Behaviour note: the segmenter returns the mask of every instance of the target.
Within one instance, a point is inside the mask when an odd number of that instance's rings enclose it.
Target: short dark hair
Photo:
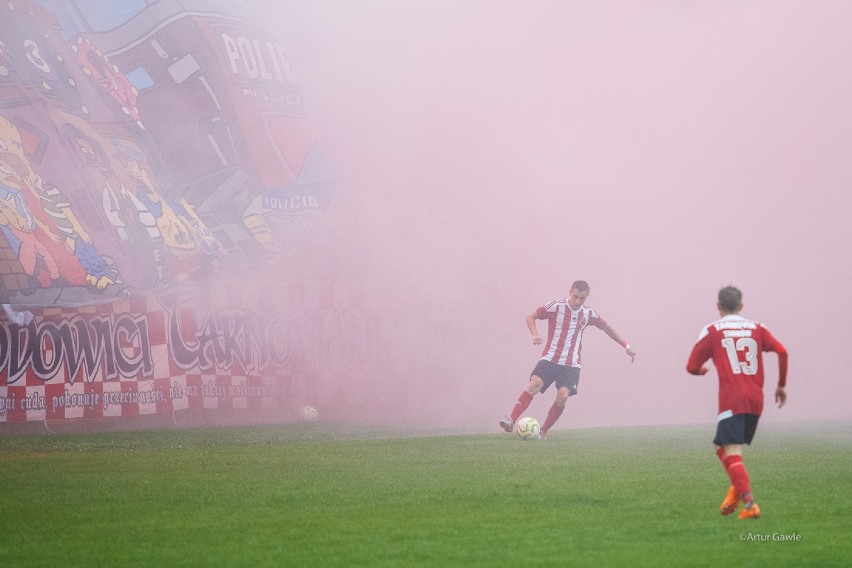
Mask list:
[[[734,313],[738,310],[742,303],[742,292],[737,288],[733,286],[728,286],[723,288],[719,291],[718,298],[720,308],[727,313]]]
[[[589,284],[583,280],[578,280],[572,283],[571,288],[580,291],[585,291],[589,292],[590,290]]]

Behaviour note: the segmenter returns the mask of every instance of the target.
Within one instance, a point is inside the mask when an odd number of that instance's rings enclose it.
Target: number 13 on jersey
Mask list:
[[[721,344],[725,349],[728,357],[732,372],[735,374],[754,375],[758,372],[758,346],[756,341],[750,337],[741,337],[737,339],[730,337],[726,337],[721,340]],[[745,357],[745,362],[740,362],[738,352],[743,352]]]

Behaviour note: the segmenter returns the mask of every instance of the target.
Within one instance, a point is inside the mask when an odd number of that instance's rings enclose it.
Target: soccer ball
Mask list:
[[[515,431],[521,440],[533,440],[537,439],[540,431],[540,426],[537,420],[532,417],[526,417],[519,419],[515,426]]]
[[[311,406],[305,405],[300,410],[300,414],[302,421],[306,422],[310,422],[318,420],[318,413],[317,409]]]

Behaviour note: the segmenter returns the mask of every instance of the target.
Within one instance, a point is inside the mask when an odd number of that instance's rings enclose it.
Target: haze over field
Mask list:
[[[787,407],[778,411],[770,402],[777,375],[776,356],[768,354],[765,422],[852,418],[848,360],[851,266],[849,259],[852,168],[852,74],[847,59],[852,50],[852,4],[841,1],[618,2],[377,0],[346,2],[307,0],[257,4],[288,50],[317,129],[348,184],[339,197],[359,209],[364,248],[363,272],[394,284],[402,296],[464,334],[439,371],[424,368],[417,398],[424,416],[490,430],[510,409],[540,354],[523,323],[526,314],[551,299],[564,297],[575,278],[591,283],[590,304],[639,351],[635,364],[598,329],[587,330],[579,396],[571,399],[557,427],[715,421],[716,373],[700,378],[685,374],[685,360],[702,325],[716,318],[715,294],[730,283],[744,290],[745,316],[764,322],[790,351]],[[535,400],[529,412],[542,419],[554,396],[550,391]],[[374,376],[392,392],[405,377]]]

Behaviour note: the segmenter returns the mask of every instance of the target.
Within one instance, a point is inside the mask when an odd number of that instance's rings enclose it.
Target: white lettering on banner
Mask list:
[[[185,389],[176,382],[169,388],[169,398],[173,400],[176,399],[181,399],[184,397]]]
[[[170,355],[180,368],[193,371],[227,371],[234,367],[245,374],[256,375],[268,369],[324,368],[338,364],[343,367],[381,365],[384,361],[383,344],[389,342],[425,346],[429,339],[429,331],[419,318],[407,318],[404,323],[389,314],[340,309],[265,313],[242,311],[210,310],[202,313],[189,307],[192,317],[187,321],[202,321],[197,329],[183,329],[179,307],[175,306],[168,313],[165,336]],[[78,315],[58,321],[36,320],[25,326],[14,324],[0,327],[0,371],[7,371],[6,385],[15,386],[28,371],[46,383],[64,371],[65,383],[72,385],[82,378],[86,383],[115,381],[121,378],[154,378],[154,364],[147,316],[126,314],[108,315]],[[82,398],[68,399],[75,396],[71,389],[56,399],[56,408],[89,406]],[[428,349],[415,349],[408,358],[428,358]],[[0,399],[0,407],[9,406],[12,394]]]
[[[284,46],[280,44],[241,36],[233,37],[227,34],[220,34],[227,61],[233,74],[239,77],[257,80],[275,81],[281,83],[295,83],[296,81],[292,68],[285,54]]]
[[[204,317],[203,322],[199,328],[191,331],[192,340],[185,342],[181,323],[179,303],[170,310],[167,334],[167,341],[173,359],[182,369],[207,371],[214,368],[225,371],[230,370],[235,363],[240,366],[244,372],[249,373],[261,371],[270,366],[277,367],[276,361],[269,358],[281,352],[270,345],[270,329],[277,329],[275,322],[276,316],[233,311],[209,311]]]
[[[232,398],[267,398],[272,396],[272,391],[270,386],[262,385],[249,385],[245,383],[230,386],[229,391],[229,396]]]
[[[45,396],[39,392],[35,392],[31,395],[21,399],[21,410],[44,410],[46,407],[46,403]]]
[[[105,411],[112,406],[153,404],[168,400],[182,399],[186,396],[193,397],[201,396],[216,398],[224,398],[226,394],[233,398],[271,398],[275,395],[270,385],[251,385],[243,383],[226,388],[218,383],[208,383],[203,385],[200,393],[195,386],[188,385],[184,388],[175,381],[168,389],[154,388],[144,391],[135,390],[98,393],[71,393],[67,388],[62,395],[54,396],[49,400],[51,412],[55,415],[59,409],[80,408],[94,410],[102,406]],[[48,407],[46,397],[38,392],[20,399],[20,406],[16,396],[0,396],[0,416],[4,416],[7,411],[23,410],[44,410]]]
[[[108,391],[103,392],[103,405],[104,411],[108,409],[110,405],[141,404],[151,404],[165,400],[165,395],[162,389],[153,389],[149,391],[124,391],[122,392]]]
[[[433,355],[446,352],[447,333],[424,314],[404,315],[378,310],[348,309],[342,306],[319,309],[298,308],[282,311],[215,310],[200,308],[189,300],[186,306],[169,305],[161,315],[117,313],[58,315],[35,318],[29,325],[0,324],[0,384],[10,387],[0,389],[0,421],[111,415],[164,412],[194,407],[187,402],[214,399],[227,400],[263,400],[263,405],[274,405],[286,381],[303,380],[292,376],[315,375],[319,380],[344,373],[373,373],[377,368],[397,372],[434,363]]]
[[[191,321],[200,321],[196,329],[184,329],[180,306],[175,306],[169,311],[167,341],[172,359],[180,368],[190,371],[229,371],[236,367],[249,375],[273,369],[277,372],[286,371],[351,370],[355,368],[369,368],[384,364],[399,365],[401,360],[426,365],[430,356],[430,332],[425,319],[407,318],[404,323],[388,314],[338,309],[311,311],[258,313],[210,310],[205,314],[194,312]],[[411,352],[405,357],[387,355],[396,351],[381,348],[389,343],[411,346]],[[207,387],[204,396],[218,396],[210,392],[211,387]]]
[[[225,395],[225,387],[217,383],[209,383],[205,382],[202,386],[202,396],[209,398],[223,398]]]
[[[319,202],[314,195],[297,195],[286,197],[279,197],[266,195],[263,198],[264,207],[269,209],[284,210],[296,210],[308,208],[319,208]]]
[[[286,104],[290,106],[302,106],[302,97],[297,93],[283,93],[276,91],[253,88],[243,88],[242,92],[243,96],[250,97],[265,102],[272,102],[278,104]]]
[[[112,316],[96,316],[88,318],[79,315],[56,322],[47,320],[34,320],[23,326],[15,324],[0,327],[0,370],[7,370],[7,385],[13,385],[30,369],[39,379],[48,382],[64,367],[70,384],[74,384],[81,372],[85,381],[91,383],[102,369],[104,380],[113,380],[120,377],[131,378],[140,375],[147,377],[154,373],[149,338],[147,317],[118,314]]]
[[[15,410],[16,406],[16,399],[15,395],[9,396],[0,395],[0,416],[4,416],[7,411],[11,411]]]
[[[101,397],[100,393],[71,393],[66,389],[63,395],[59,396],[54,396],[51,401],[51,408],[54,413],[60,408],[87,408],[92,409],[96,408],[100,405]]]

